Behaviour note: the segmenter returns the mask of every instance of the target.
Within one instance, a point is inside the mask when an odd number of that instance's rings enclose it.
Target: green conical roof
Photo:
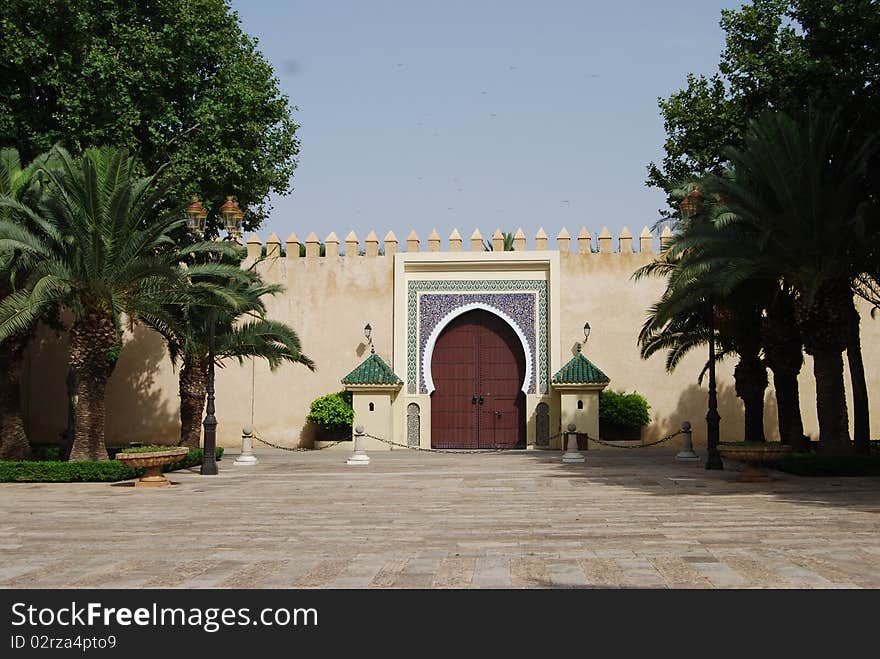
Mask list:
[[[365,385],[369,384],[384,385],[397,385],[402,384],[402,381],[384,361],[377,354],[373,353],[356,368],[342,379],[342,384],[357,385]]]
[[[552,384],[598,384],[610,382],[610,379],[598,368],[579,352],[564,366],[552,377]]]

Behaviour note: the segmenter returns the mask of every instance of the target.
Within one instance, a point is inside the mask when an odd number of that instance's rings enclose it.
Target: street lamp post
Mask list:
[[[215,414],[215,355],[216,309],[212,308],[210,312],[208,356],[208,376],[206,390],[207,400],[205,417],[203,422],[204,432],[204,456],[200,471],[200,475],[216,475],[218,471],[216,460],[216,434],[217,420]],[[220,215],[229,238],[234,239],[241,235],[243,213],[230,195],[220,209]],[[196,197],[193,197],[186,210],[188,228],[201,239],[205,235],[206,227],[207,211]]]
[[[708,352],[709,387],[708,402],[708,409],[706,417],[707,425],[707,458],[705,466],[706,470],[720,470],[724,468],[718,449],[720,438],[720,416],[718,412],[715,363],[715,325],[714,321],[715,311],[714,300],[710,298],[708,302],[709,308],[708,327],[709,331]],[[702,196],[698,186],[694,186],[685,196],[679,207],[682,217],[689,220],[702,209]]]
[[[715,373],[715,338],[714,315],[714,302],[710,300],[709,327],[709,386],[708,409],[706,417],[707,423],[707,458],[705,466],[706,470],[723,470],[723,465],[718,448],[720,437],[720,417],[717,406],[717,397]]]

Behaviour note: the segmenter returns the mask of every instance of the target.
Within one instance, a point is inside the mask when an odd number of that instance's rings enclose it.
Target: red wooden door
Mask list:
[[[520,391],[525,374],[525,359],[519,339],[507,323],[488,311],[476,310],[461,315],[447,326],[436,342],[432,358],[432,376],[435,386],[431,406],[431,428],[432,446],[439,448],[525,448],[525,395]]]

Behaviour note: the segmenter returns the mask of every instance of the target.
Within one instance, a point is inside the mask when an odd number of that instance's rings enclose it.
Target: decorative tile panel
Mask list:
[[[407,388],[409,393],[428,393],[423,373],[419,372],[428,338],[438,323],[456,309],[474,303],[481,303],[499,310],[515,322],[525,338],[530,353],[533,373],[531,382],[527,383],[529,393],[548,391],[547,318],[547,282],[543,280],[411,280],[408,285],[407,314]]]

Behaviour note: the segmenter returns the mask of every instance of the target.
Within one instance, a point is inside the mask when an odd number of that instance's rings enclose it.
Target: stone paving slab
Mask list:
[[[880,478],[807,478],[778,473],[770,483],[738,483],[732,471],[706,471],[701,464],[679,464],[664,450],[632,454],[590,450],[584,464],[562,464],[558,452],[534,451],[476,454],[440,454],[397,451],[372,453],[368,467],[347,467],[344,453],[324,451],[290,452],[260,449],[258,466],[236,468],[228,451],[216,477],[202,477],[194,470],[173,473],[173,488],[136,489],[124,484],[0,484],[0,588],[598,588],[880,588]]]

